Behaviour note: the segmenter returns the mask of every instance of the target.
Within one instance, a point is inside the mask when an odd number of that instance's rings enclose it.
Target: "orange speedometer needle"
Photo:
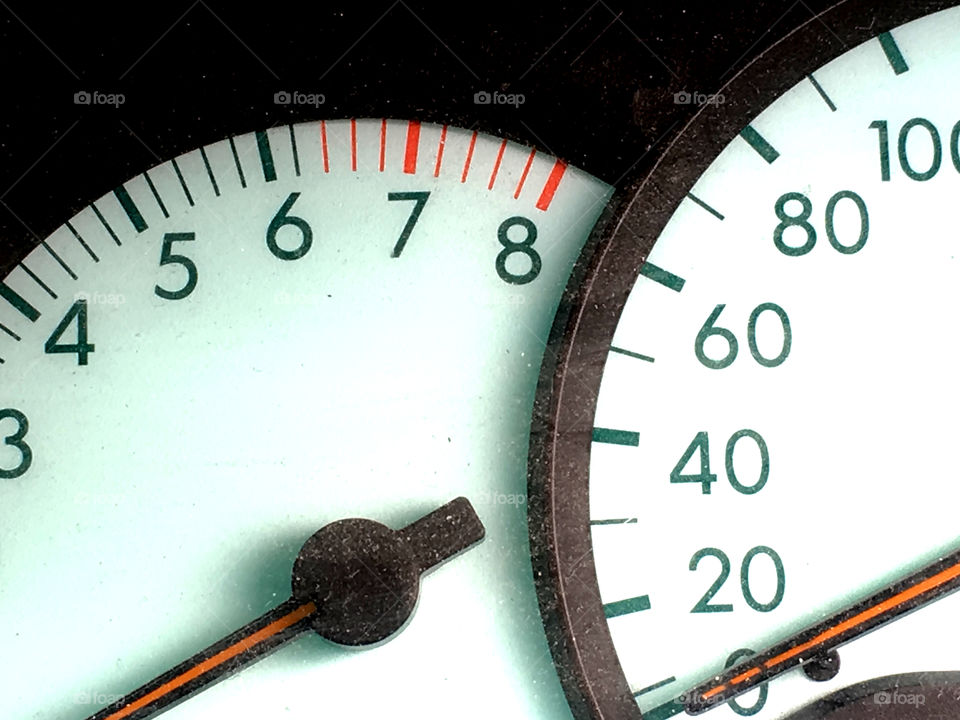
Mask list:
[[[945,596],[960,587],[960,549],[864,599],[797,633],[719,674],[684,694],[682,701],[687,713],[698,714],[723,703],[809,660],[824,656],[831,650],[908,613]]]
[[[486,531],[470,503],[464,498],[457,498],[398,532],[368,519],[347,519],[326,526],[309,538],[299,553],[293,568],[293,596],[281,605],[88,718],[92,720],[143,720],[167,709],[263,657],[309,629],[334,642],[352,646],[370,645],[388,639],[405,625],[416,605],[421,574],[482,540]]]

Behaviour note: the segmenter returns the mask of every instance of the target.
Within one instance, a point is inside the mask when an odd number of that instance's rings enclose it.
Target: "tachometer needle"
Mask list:
[[[482,540],[486,531],[470,503],[464,498],[458,498],[399,531],[367,519],[348,519],[329,524],[309,538],[299,553],[293,568],[293,597],[276,608],[91,716],[87,720],[141,720],[159,713],[263,657],[309,629],[336,643],[354,646],[375,644],[392,636],[408,622],[416,605],[421,574]]]
[[[831,650],[906,614],[945,596],[960,587],[960,549],[854,604],[799,632],[715,676],[684,694],[682,701],[687,713],[698,714],[723,703],[811,659],[823,656]]]

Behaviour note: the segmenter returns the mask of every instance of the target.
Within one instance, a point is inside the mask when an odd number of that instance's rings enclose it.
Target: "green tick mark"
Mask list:
[[[653,363],[655,358],[638,353],[613,346],[611,346],[609,351],[633,358]]]
[[[685,284],[685,280],[676,275],[653,264],[648,261],[640,268],[640,274],[676,292],[680,292]]]
[[[255,134],[265,182],[270,182],[275,181],[277,177],[272,153],[266,131],[257,131]]]
[[[648,594],[636,597],[610,603],[603,605],[604,613],[606,618],[611,618],[643,611],[650,609],[651,606]]]
[[[890,32],[884,32],[878,36],[878,40],[892,68],[897,75],[907,72],[909,68],[900,50]]]
[[[641,695],[651,692],[676,681],[676,676],[672,676],[641,689],[633,693],[634,697],[638,697]]]
[[[740,136],[764,159],[769,163],[773,163],[779,156],[779,152],[751,126],[749,124],[741,131]]]
[[[618,430],[602,428],[594,428],[592,438],[594,442],[639,447],[639,433],[630,431]]]
[[[122,185],[113,191],[115,195],[138,233],[142,233],[148,226],[136,205],[127,191]]]
[[[721,221],[725,219],[724,215],[697,197],[692,193],[688,193],[687,197],[701,207],[713,215]]]

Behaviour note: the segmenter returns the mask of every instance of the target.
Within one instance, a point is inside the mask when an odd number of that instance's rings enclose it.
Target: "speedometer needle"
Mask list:
[[[311,628],[332,642],[353,646],[370,645],[388,639],[407,623],[416,605],[421,574],[482,540],[486,531],[470,503],[464,498],[457,498],[398,532],[366,518],[342,520],[323,527],[306,542],[295,561],[293,571],[293,597],[271,611],[91,716],[88,720],[141,720],[159,713],[261,658]]]
[[[831,650],[908,613],[945,596],[960,587],[960,549],[930,565],[897,581],[868,597],[781,641],[695,687],[682,697],[683,706],[689,714],[698,714],[723,703],[815,657],[821,657]]]

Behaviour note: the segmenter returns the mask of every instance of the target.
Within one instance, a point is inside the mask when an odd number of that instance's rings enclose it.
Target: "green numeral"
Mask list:
[[[532,282],[540,273],[542,266],[542,260],[539,254],[532,247],[537,238],[537,229],[535,224],[527,218],[520,216],[514,216],[504,221],[498,228],[498,241],[504,249],[496,256],[496,269],[500,278],[509,284],[520,285]],[[521,275],[510,272],[506,267],[507,258],[516,253],[524,254],[530,262],[530,270]],[[526,236],[519,241],[514,241],[509,238],[508,231],[515,226],[521,226],[526,232]]]
[[[399,237],[391,254],[392,258],[399,258],[411,234],[430,195],[429,191],[420,191],[418,192],[390,192],[387,196],[388,201],[393,201],[414,200],[415,204],[407,221]]]
[[[302,218],[287,214],[300,195],[298,192],[292,192],[269,224],[266,233],[266,243],[271,252],[279,259],[289,261],[301,258],[310,250],[313,240],[313,232],[309,224]],[[277,241],[278,230],[287,225],[297,228],[301,235],[301,241],[298,247],[292,250],[285,250],[280,247]]]
[[[170,291],[155,285],[155,292],[159,297],[170,300],[178,300],[183,299],[190,295],[196,287],[198,279],[198,272],[195,263],[187,256],[171,253],[174,242],[186,242],[195,240],[195,235],[192,231],[187,233],[168,233],[164,235],[160,261],[160,267],[173,264],[181,266],[187,271],[186,283],[178,290]]]
[[[716,482],[717,478],[715,474],[710,473],[709,442],[707,432],[698,432],[694,439],[689,445],[671,472],[670,477],[670,483],[701,483],[701,494],[711,494],[711,483]],[[682,474],[683,469],[691,459],[695,452],[700,452],[700,472],[696,474]]]
[[[825,213],[825,226],[829,242],[841,254],[853,254],[858,252],[865,246],[869,233],[869,216],[865,202],[858,194],[852,191],[841,191],[834,194],[828,201]],[[774,244],[782,254],[792,257],[802,256],[810,252],[816,244],[817,235],[816,230],[809,222],[813,207],[811,201],[805,195],[791,191],[780,196],[775,204],[775,213],[780,222],[775,228],[773,235]],[[857,208],[860,218],[860,233],[857,241],[849,245],[841,244],[835,232],[834,218],[837,204],[844,199],[851,200]],[[783,238],[785,231],[792,227],[803,228],[807,240],[800,246],[787,245]],[[785,206],[789,201],[797,201],[801,203],[802,209],[798,215],[788,215]]]
[[[12,447],[19,451],[21,456],[20,463],[15,467],[9,470],[0,468],[0,479],[15,479],[25,474],[31,466],[33,457],[31,448],[23,440],[29,429],[29,424],[26,416],[20,411],[8,408],[0,410],[0,423],[5,419],[13,419],[17,424],[17,429],[13,434],[5,437],[4,444]]]
[[[45,344],[45,353],[50,354],[76,354],[78,359],[78,365],[83,366],[88,365],[88,354],[95,351],[95,345],[87,343],[88,335],[88,325],[87,302],[84,298],[76,301],[63,319],[56,327]],[[72,344],[62,344],[58,342],[75,318],[77,322],[77,342]]]
[[[709,556],[718,558],[721,563],[721,572],[691,611],[693,613],[704,613],[733,612],[733,604],[710,604],[710,600],[715,596],[730,575],[730,562],[728,557],[722,550],[707,547],[697,551],[691,558],[689,565],[689,571],[696,571],[702,559]]]
[[[775,205],[775,214],[781,222],[776,226],[773,236],[774,244],[780,252],[788,256],[795,257],[804,255],[811,251],[815,245],[817,237],[815,228],[808,221],[812,213],[812,202],[804,195],[797,192],[791,192],[783,195],[778,199]],[[806,235],[806,240],[801,246],[795,246],[787,245],[783,239],[785,231],[791,227],[798,227],[803,229]],[[802,207],[800,214],[792,216],[787,214],[786,203],[791,201],[799,201]]]
[[[727,442],[725,453],[725,469],[729,483],[738,492],[745,495],[751,495],[760,491],[768,481],[770,465],[768,447],[760,434],[750,429],[743,429],[734,433]],[[717,480],[717,476],[711,472],[709,450],[709,432],[700,431],[688,446],[670,474],[670,483],[700,483],[702,494],[711,494],[711,484]],[[743,438],[748,438],[754,441],[760,454],[761,466],[758,479],[751,485],[745,485],[740,482],[734,467],[734,453],[737,443]],[[683,474],[682,471],[697,451],[700,456],[700,470],[698,474]]]
[[[758,364],[764,367],[777,367],[785,361],[789,354],[792,346],[792,332],[789,319],[783,308],[774,303],[763,303],[753,310],[748,320],[747,329],[748,342],[751,354]],[[737,339],[730,330],[714,325],[725,307],[725,304],[718,304],[698,332],[695,341],[695,354],[700,363],[710,369],[723,369],[729,367],[737,357],[739,345]],[[767,358],[760,353],[757,342],[756,328],[760,315],[768,310],[777,315],[782,325],[783,335],[781,350],[775,358]],[[710,358],[705,351],[706,341],[712,337],[721,337],[727,345],[727,352],[721,359]]]
[[[772,548],[765,546],[756,546],[746,553],[740,568],[741,591],[748,606],[758,612],[770,612],[781,604],[785,592],[785,573],[783,564],[779,556]],[[689,563],[689,571],[695,571],[703,557],[717,557],[721,563],[721,572],[690,612],[694,613],[733,612],[733,604],[710,605],[710,601],[719,591],[729,576],[731,564],[727,554],[716,548],[708,547],[695,552]],[[768,603],[758,602],[750,587],[750,566],[755,557],[762,554],[770,558],[774,564],[777,580],[777,584],[774,596]]]
[[[901,128],[898,135],[898,158],[901,169],[906,176],[915,181],[926,181],[931,179],[939,172],[942,162],[942,145],[940,133],[934,124],[925,118],[916,117],[906,122]],[[916,128],[922,128],[930,138],[932,154],[929,168],[923,170],[916,170],[909,160],[907,149],[909,134]],[[871,123],[868,128],[878,130],[881,171],[881,181],[887,181],[891,179],[889,130],[887,121],[878,120]],[[953,127],[950,139],[950,149],[955,168],[960,172],[960,158],[957,151],[958,131],[960,122]]]
[[[780,557],[772,548],[765,546],[757,546],[748,551],[741,565],[741,589],[745,600],[750,607],[759,612],[769,612],[776,608],[782,601],[785,589],[785,576],[783,564]],[[762,554],[768,556],[774,563],[777,579],[777,584],[774,596],[768,603],[762,603],[756,600],[750,588],[749,579],[749,572],[752,561],[756,556]]]

